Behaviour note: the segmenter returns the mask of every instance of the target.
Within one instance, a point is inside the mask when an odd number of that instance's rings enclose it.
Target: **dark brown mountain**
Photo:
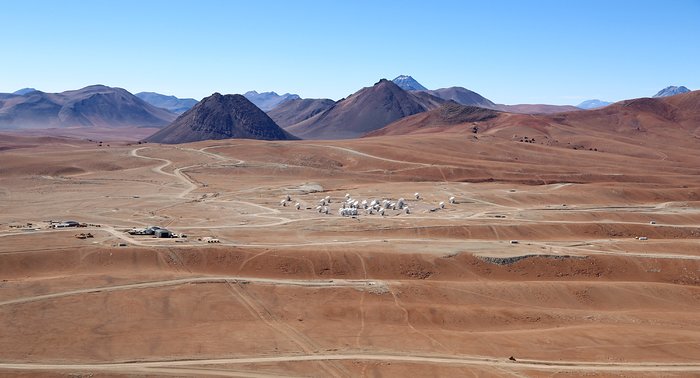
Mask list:
[[[218,93],[214,94],[202,100],[192,108],[181,115],[170,125],[147,138],[146,141],[159,143],[174,144],[208,140],[214,140],[234,138],[268,140],[285,140],[298,139],[278,126],[271,118],[242,95],[222,95]]]
[[[332,100],[328,99],[293,99],[282,102],[271,110],[267,111],[267,114],[280,126],[285,128],[310,118],[332,107],[336,103]]]
[[[0,101],[0,128],[11,129],[66,127],[162,127],[173,121],[176,116],[168,111],[152,106],[123,89],[109,87],[101,85],[95,85],[84,88],[60,93],[46,93],[39,91],[34,91],[21,95],[12,95],[3,97]]]
[[[367,133],[378,129],[398,119],[436,108],[446,101],[426,93],[417,93],[404,91],[394,83],[383,78],[372,87],[364,88],[348,97],[337,102],[330,108],[312,117],[286,128],[286,130],[300,137],[307,139],[344,139],[355,138]]]

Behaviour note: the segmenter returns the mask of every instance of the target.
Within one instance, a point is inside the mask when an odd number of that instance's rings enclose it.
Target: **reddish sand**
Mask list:
[[[699,153],[691,140],[668,146],[647,140],[595,137],[600,151],[576,150],[558,145],[523,143],[495,133],[474,140],[464,132],[340,141],[263,142],[234,140],[171,146],[113,143],[109,147],[78,139],[2,137],[0,152],[0,374],[20,376],[95,375],[104,376],[581,376],[697,376],[700,372],[700,198]],[[337,215],[346,192],[356,199],[405,199],[412,212],[388,210],[384,217],[363,213],[354,218]],[[163,226],[188,238],[161,239],[124,233],[130,227]],[[50,229],[47,221],[74,220],[88,224],[86,228]],[[330,195],[330,215],[316,212],[317,202]],[[279,203],[288,193],[292,199],[285,207]],[[78,239],[81,232],[95,237]]]

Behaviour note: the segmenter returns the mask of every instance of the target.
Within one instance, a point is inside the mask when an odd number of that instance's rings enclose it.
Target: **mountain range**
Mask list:
[[[381,129],[368,134],[366,136],[421,134],[441,132],[454,132],[476,136],[485,135],[489,137],[497,136],[523,142],[544,144],[577,149],[587,149],[594,150],[591,140],[596,137],[606,138],[609,133],[623,134],[627,137],[638,136],[644,138],[662,138],[667,134],[684,135],[684,138],[700,138],[700,90],[677,95],[658,98],[643,98],[621,101],[599,109],[551,114],[528,115],[490,111],[486,109],[449,104],[427,112],[403,118]],[[578,143],[560,145],[559,137],[568,138],[573,135],[578,135]]]
[[[654,95],[653,98],[667,97],[690,92],[690,90],[684,86],[670,86],[661,90]],[[596,99],[584,101],[576,107],[583,109],[594,109],[604,107],[613,103]]]
[[[173,144],[210,140],[237,138],[267,140],[289,140],[297,138],[282,129],[268,116],[245,97],[241,95],[223,95],[216,93],[203,99],[192,108],[181,115],[169,126],[160,130],[145,140],[151,142]]]
[[[191,98],[185,98],[183,99],[172,96],[165,95],[153,92],[138,92],[135,96],[154,106],[165,109],[176,114],[181,114],[193,107],[198,101]]]
[[[168,111],[149,104],[123,89],[109,87],[101,85],[95,85],[76,90],[72,90],[59,93],[46,93],[39,91],[19,91],[25,94],[6,94],[0,95],[0,128],[6,129],[44,128],[61,127],[161,127],[166,125],[176,118],[174,114]]]
[[[325,110],[300,122],[287,127],[286,130],[303,139],[346,139],[358,137],[366,133],[380,128],[400,118],[436,108],[446,101],[430,94],[418,91],[405,91],[391,81],[383,79],[371,87],[364,88],[344,99],[338,101]]]
[[[435,109],[446,103],[459,104],[502,111],[521,113],[549,113],[578,110],[576,107],[548,105],[508,105],[496,104],[475,92],[459,87],[453,87],[434,90],[404,90],[401,86],[412,88],[426,88],[409,76],[403,75],[392,81],[382,79],[373,86],[364,88],[345,98],[335,102],[329,99],[307,99],[283,97],[271,92],[262,97],[281,102],[267,112],[275,123],[294,135],[304,139],[345,139],[356,138],[379,129],[401,118]],[[255,92],[248,92],[248,95],[262,95]]]
[[[385,133],[424,132],[452,128],[455,124],[475,122],[483,123],[501,119],[518,120],[525,125],[537,119],[555,122],[543,115],[554,113],[568,119],[576,119],[572,114],[581,109],[569,106],[523,104],[519,105],[497,104],[477,93],[461,87],[403,90],[401,86],[408,88],[426,88],[409,76],[403,75],[392,81],[383,79],[338,101],[327,99],[304,99],[292,94],[277,95],[273,92],[260,93],[253,91],[245,93],[267,109],[267,113],[244,95],[221,95],[217,93],[199,102],[193,99],[181,99],[152,92],[142,92],[134,95],[123,89],[97,85],[59,93],[46,93],[30,88],[25,88],[14,93],[0,93],[0,129],[41,129],[54,128],[123,130],[122,135],[130,136],[128,127],[151,128],[167,127],[146,140],[165,143],[180,143],[207,139],[244,138],[287,140],[299,137],[306,139],[345,139]],[[623,107],[597,100],[591,100],[578,105],[583,108],[629,113],[629,106]],[[689,90],[684,87],[668,87],[658,93],[657,98],[676,97]],[[532,118],[517,118],[518,113],[529,114]],[[140,129],[141,137],[147,135],[148,129]],[[648,106],[662,106],[653,101]]]

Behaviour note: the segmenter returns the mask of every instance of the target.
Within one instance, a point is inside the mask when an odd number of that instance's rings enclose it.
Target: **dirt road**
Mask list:
[[[642,363],[606,362],[551,361],[537,360],[525,360],[511,361],[506,358],[501,359],[477,356],[421,355],[409,355],[365,353],[329,354],[317,353],[319,354],[231,358],[190,360],[155,361],[90,364],[53,364],[31,363],[0,363],[0,369],[40,371],[73,370],[103,371],[123,373],[148,372],[150,368],[166,368],[193,367],[199,365],[264,364],[287,362],[334,361],[346,360],[351,361],[371,361],[415,363],[423,364],[481,366],[499,368],[510,370],[524,370],[587,372],[617,372],[700,373],[700,363],[662,363],[648,362]],[[210,370],[189,368],[187,372],[206,375]]]

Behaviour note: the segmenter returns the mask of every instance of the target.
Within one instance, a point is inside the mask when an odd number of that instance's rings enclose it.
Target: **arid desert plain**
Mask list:
[[[106,142],[102,145],[79,138],[2,136],[0,155],[0,375],[39,376],[376,376],[697,376],[700,371],[700,154],[696,141],[677,137],[672,145],[651,135],[634,139],[601,137],[567,141],[596,147],[597,151],[567,148],[566,133],[550,136],[561,144],[523,143],[497,134],[444,133],[378,137],[343,141],[274,141],[226,140],[170,145]],[[388,208],[383,216],[360,209],[358,216],[339,216],[347,195],[357,201],[404,199],[409,211]],[[165,239],[127,233],[129,229],[162,226],[183,237]],[[50,228],[50,222],[71,220],[87,225],[80,228]],[[330,197],[329,214],[316,210],[320,200]]]

